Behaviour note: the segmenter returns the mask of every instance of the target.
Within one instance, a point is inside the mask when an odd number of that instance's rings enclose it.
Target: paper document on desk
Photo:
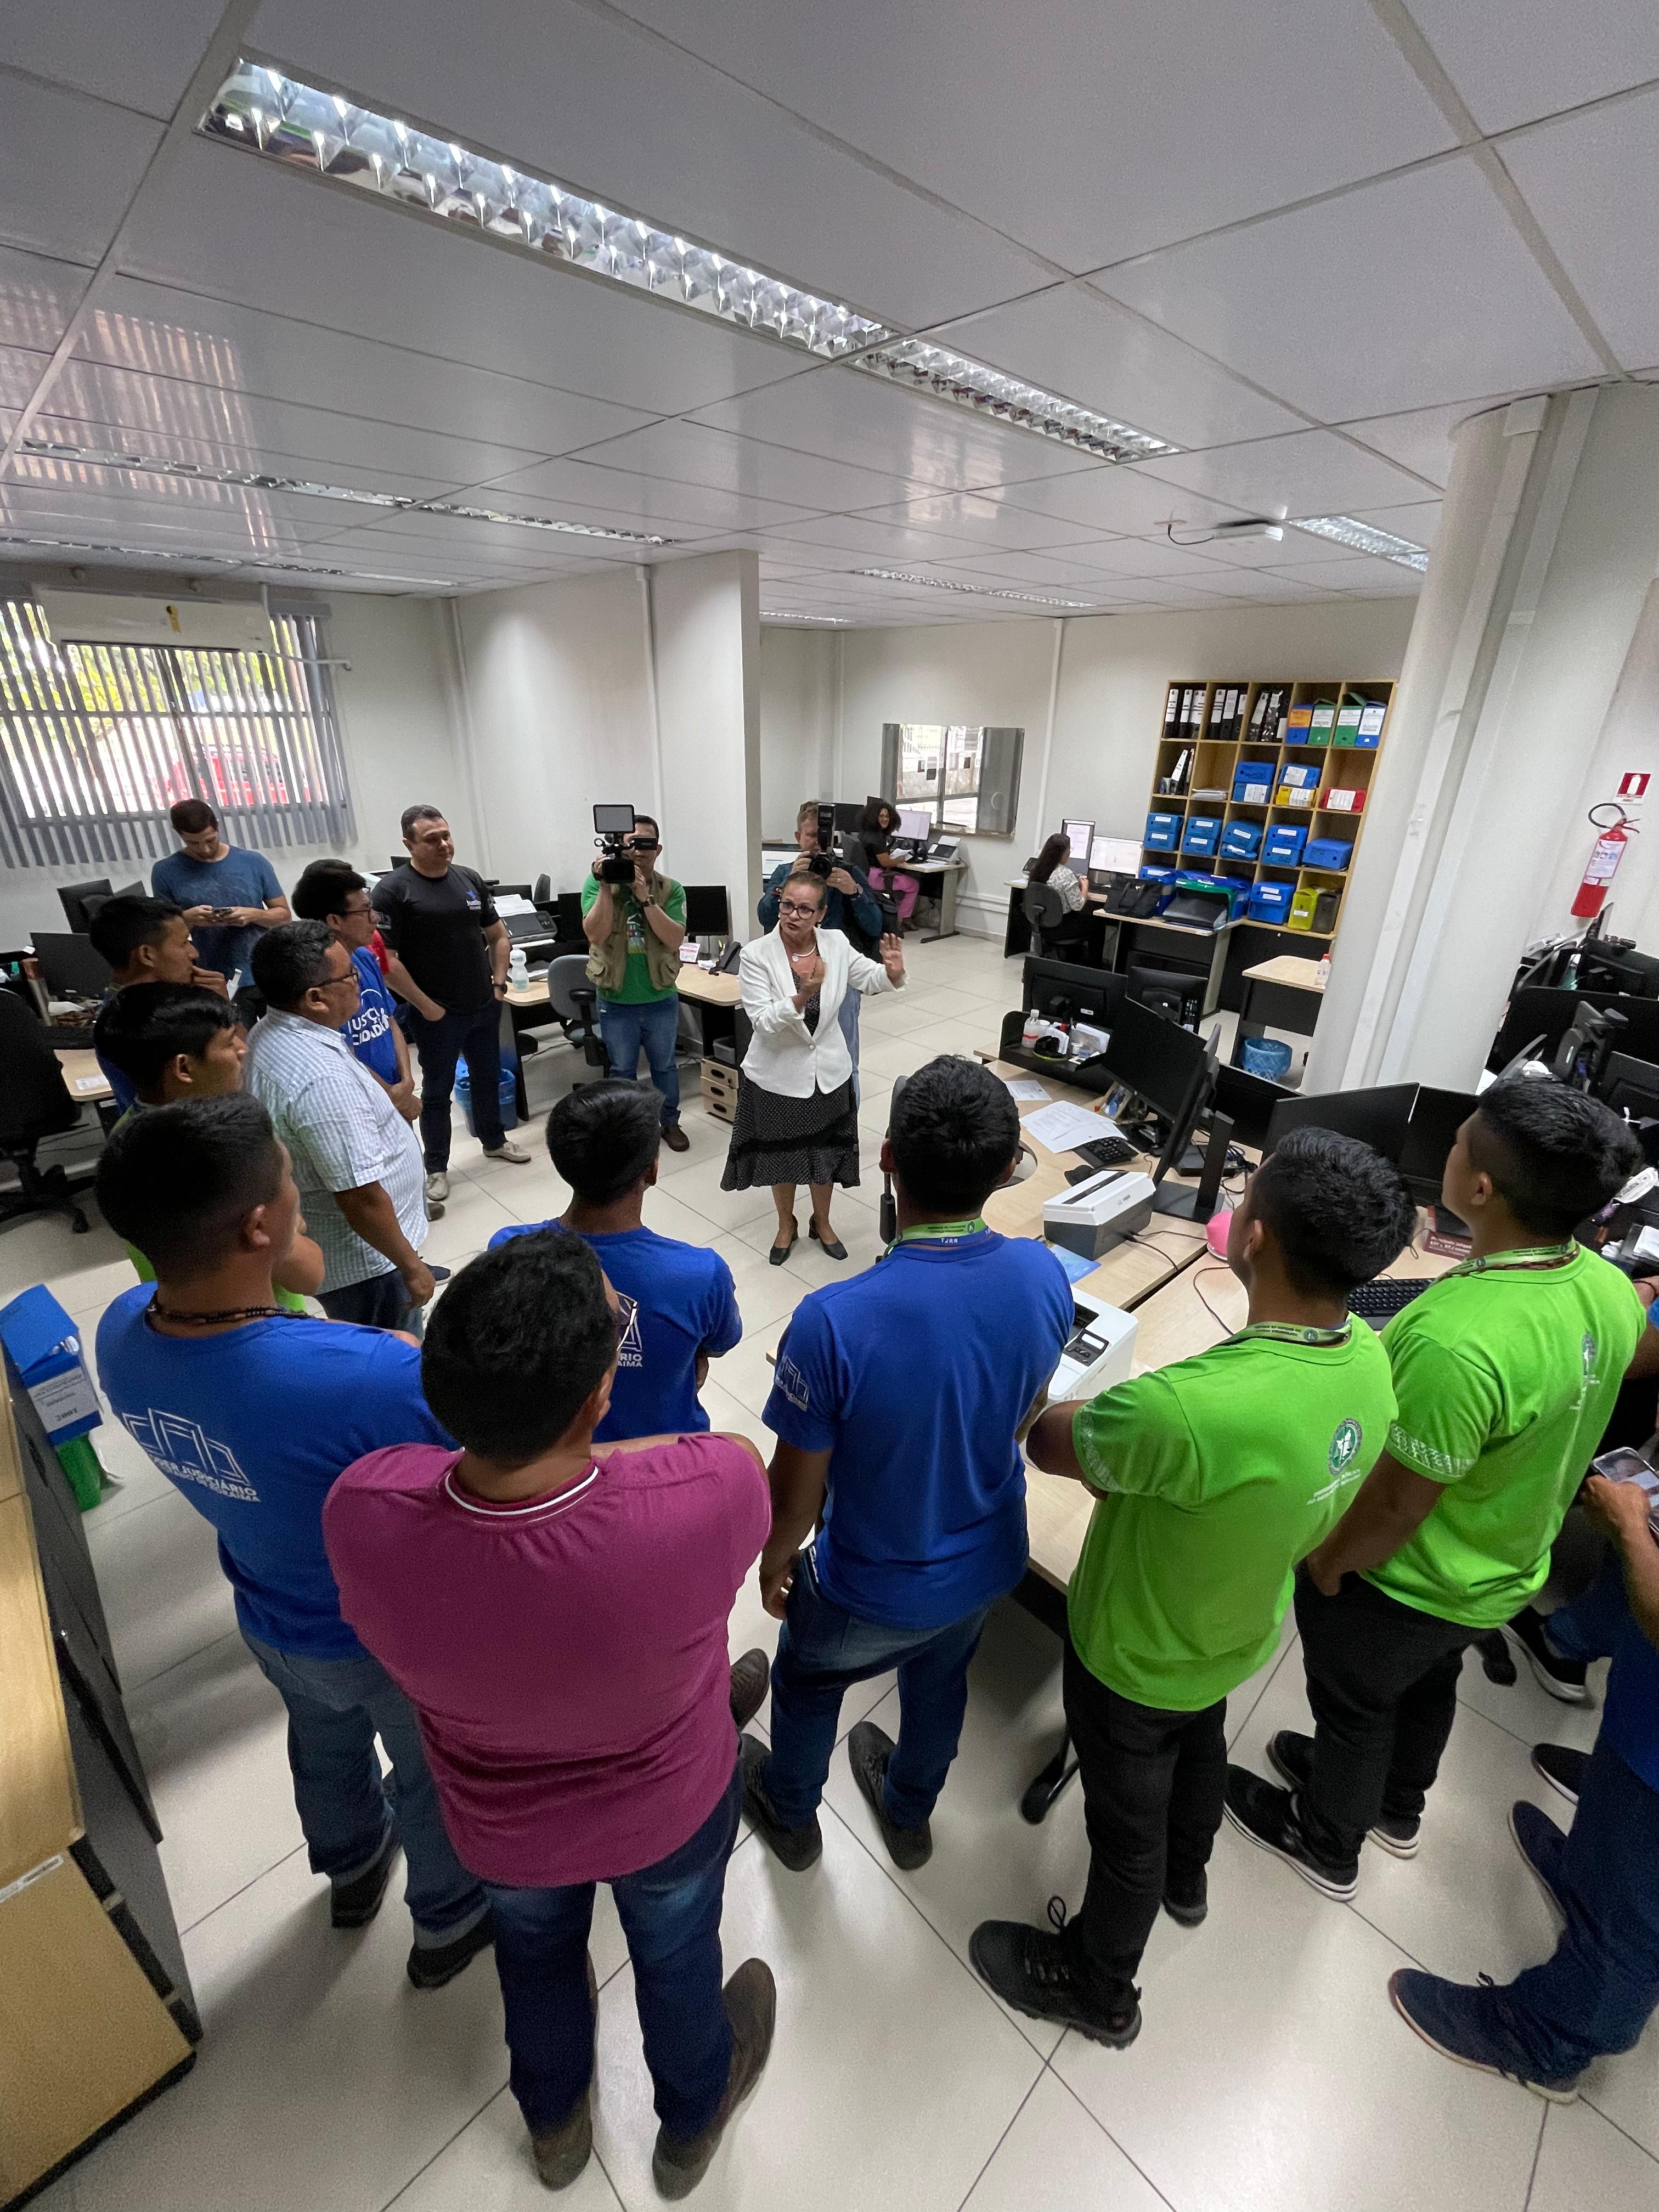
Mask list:
[[[1049,1098],[1049,1094],[1041,1082],[1032,1079],[1004,1079],[1010,1095],[1016,1102],[1023,1103],[1045,1102]]]
[[[80,1076],[74,1079],[71,1088],[76,1094],[82,1095],[107,1087],[105,1078],[100,1073]]]
[[[1033,1136],[1051,1152],[1062,1152],[1073,1150],[1082,1144],[1099,1140],[1110,1127],[1092,1111],[1063,1101],[1048,1105],[1023,1122],[1023,1131]]]

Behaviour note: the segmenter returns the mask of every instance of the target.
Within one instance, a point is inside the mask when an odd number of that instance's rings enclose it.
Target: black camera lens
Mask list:
[[[836,864],[832,856],[823,852],[816,852],[808,857],[808,872],[821,878],[827,878]]]

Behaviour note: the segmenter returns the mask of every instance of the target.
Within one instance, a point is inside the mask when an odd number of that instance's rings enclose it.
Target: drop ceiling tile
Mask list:
[[[1451,468],[1453,434],[1463,421],[1518,395],[1507,392],[1424,410],[1346,422],[1340,426],[1347,437],[1380,452],[1420,476],[1443,488]]]
[[[0,246],[0,344],[47,353],[56,347],[87,286],[88,270],[50,257]]]
[[[327,483],[334,487],[418,498],[442,497],[455,489],[448,480],[364,468],[343,461],[328,465],[326,476],[319,475],[314,465],[293,456],[240,451],[154,431],[134,432],[118,426],[89,422],[42,411],[30,426],[29,439],[73,445],[93,450],[128,453],[144,457]],[[129,485],[140,495],[157,495],[166,485],[183,481],[156,472],[111,469],[94,471],[111,483]],[[51,468],[58,458],[19,456],[15,467]],[[316,502],[319,513],[337,511],[320,500]]]
[[[936,334],[940,343],[1181,447],[1202,447],[1298,428],[1302,419],[1273,400],[1261,395],[1181,341],[1087,286],[1063,285],[946,326]]]
[[[808,520],[814,510],[693,483],[659,479],[633,470],[556,459],[533,465],[473,487],[465,496],[472,503],[544,512],[573,520],[666,532],[681,537]]]
[[[172,114],[222,12],[222,0],[144,0],[142,8],[118,4],[98,8],[95,25],[91,7],[20,7],[6,11],[5,62],[17,69],[163,120]]]
[[[805,554],[819,549],[860,556],[888,566],[902,565],[905,561],[927,558],[959,559],[972,550],[966,532],[929,529],[897,520],[874,520],[857,515],[823,515],[810,521],[785,525],[765,533],[765,541]]]
[[[891,501],[905,491],[903,480],[847,462],[825,459],[688,422],[661,422],[586,449],[583,458],[605,466],[705,485],[748,497],[770,499],[800,509],[839,512]]]
[[[1231,540],[1212,538],[1205,540],[1198,549],[1213,568],[1252,572],[1273,570],[1308,560],[1310,538],[1286,525],[1280,539],[1251,538]],[[1328,556],[1347,550],[1322,540],[1322,550]]]
[[[1004,234],[881,173],[723,72],[618,19],[564,0],[545,0],[535,9],[490,0],[468,9],[465,38],[456,38],[453,10],[434,0],[404,0],[398,40],[388,40],[376,10],[338,7],[337,0],[268,0],[257,19],[252,43],[398,112],[419,115],[447,131],[811,288],[909,327],[1009,295],[1041,279],[1042,267]]]
[[[0,404],[19,411],[31,397],[50,360],[49,355],[8,346],[0,346]]]
[[[1345,512],[1363,500],[1372,504],[1400,503],[1428,489],[1387,460],[1351,445],[1328,430],[1317,429],[1195,453],[1161,458],[1146,467],[1162,482],[1196,490],[1255,514],[1280,519],[1285,515]]]
[[[1062,477],[1014,483],[1006,488],[1002,496],[1012,506],[1075,523],[1096,534],[1141,535],[1162,528],[1170,522],[1195,529],[1218,520],[1235,518],[1240,509],[1163,482],[1133,467],[1099,465]]]
[[[1363,556],[1349,560],[1314,559],[1273,573],[1314,588],[1360,597],[1397,596],[1414,597],[1422,590],[1423,574],[1388,561]]]
[[[1438,534],[1443,509],[1442,501],[1436,501],[1375,508],[1356,508],[1349,511],[1354,519],[1401,537],[1425,549],[1431,549]]]
[[[463,427],[469,438],[542,454],[559,453],[649,420],[647,413],[483,367],[448,360],[398,343],[380,343],[253,307],[122,277],[109,283],[88,321],[76,358],[211,386],[226,394],[232,422],[235,397],[244,392],[351,416],[367,403],[385,422],[451,435]]]
[[[1492,131],[1568,108],[1659,76],[1659,16],[1649,0],[1584,0],[1565,10],[1551,0],[1510,0],[1499,9],[1468,4],[1468,0],[1412,0],[1413,15],[1469,108],[1485,131]]]
[[[1434,405],[1473,389],[1547,386],[1603,372],[1473,161],[1460,158],[1391,178],[1218,237],[1196,241],[1111,270],[1101,287],[1325,422]]]
[[[1654,169],[1659,156],[1659,91],[1522,134],[1504,143],[1503,158],[1620,361],[1631,367],[1651,360],[1659,349],[1659,289],[1654,283],[1654,236],[1659,223],[1659,186]],[[1650,27],[1659,27],[1659,9],[1650,9]]]
[[[415,216],[392,204],[276,169],[235,149],[192,138],[181,147],[137,217],[125,265],[140,276],[375,340],[586,393],[653,413],[691,409],[795,372],[801,358],[787,348],[611,283]]]
[[[1276,0],[1251,8],[1114,9],[1106,18],[1092,0],[1030,0],[1018,9],[976,7],[970,0],[842,0],[832,9],[805,0],[629,0],[629,12],[951,202],[1079,270],[1424,155],[1450,143],[1449,130],[1364,0],[1331,0],[1316,10]]]
[[[914,393],[844,366],[828,364],[697,413],[696,421],[800,452],[862,464],[926,488],[945,490],[982,488],[1046,473],[1074,471],[1081,457],[1073,450],[1019,430],[994,424],[949,404]]]
[[[83,264],[95,264],[108,245],[161,135],[160,126],[149,118],[79,94],[15,76],[3,79],[4,127],[0,132],[0,237],[15,247]]]
[[[1104,562],[1098,556],[1134,541],[1097,540],[1079,547],[1076,552],[1054,556],[1009,550],[990,550],[936,564],[939,574],[959,576],[964,581],[994,579],[1016,586],[1041,588],[1097,587],[1104,576],[1119,572],[1115,563]]]
[[[865,520],[948,533],[990,546],[1003,545],[1013,550],[1034,550],[1084,543],[1099,533],[1015,504],[1011,495],[994,489],[981,492],[930,495],[882,507],[866,507],[862,512]]]
[[[477,562],[514,566],[576,559],[637,561],[658,550],[619,540],[588,539],[450,518],[404,512],[380,522],[365,521],[330,543],[356,553],[379,544],[383,551],[397,546],[407,558],[411,545],[434,549],[427,557],[440,557],[447,550]]]

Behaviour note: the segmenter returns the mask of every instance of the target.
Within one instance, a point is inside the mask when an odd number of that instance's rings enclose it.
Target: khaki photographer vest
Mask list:
[[[626,908],[632,892],[612,885],[613,922],[606,939],[591,947],[586,967],[586,975],[601,994],[612,997],[621,991],[626,981],[628,950]],[[646,925],[645,956],[651,985],[659,992],[678,988],[679,962],[677,947],[662,940]],[[674,882],[653,872],[650,881],[653,895],[658,905],[665,905]]]

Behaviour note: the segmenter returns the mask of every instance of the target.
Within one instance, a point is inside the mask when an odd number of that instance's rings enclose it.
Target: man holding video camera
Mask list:
[[[777,926],[780,888],[790,876],[810,873],[825,879],[828,897],[818,927],[846,933],[856,950],[874,957],[886,924],[866,875],[860,868],[836,858],[833,847],[834,809],[830,804],[807,800],[798,810],[796,840],[799,851],[795,863],[781,865],[771,874],[757,910],[762,927],[769,932]],[[850,990],[842,1000],[838,1018],[853,1062],[856,1085],[859,1058],[859,993]]]
[[[686,902],[683,884],[659,873],[660,840],[658,823],[626,807],[595,806],[594,823],[601,854],[582,888],[583,929],[591,947],[586,972],[595,987],[599,1024],[612,1078],[633,1082],[642,1047],[661,1103],[662,1140],[672,1152],[685,1152],[690,1146],[679,1124],[680,1088],[675,1058],[679,1013],[679,948],[685,937]]]

